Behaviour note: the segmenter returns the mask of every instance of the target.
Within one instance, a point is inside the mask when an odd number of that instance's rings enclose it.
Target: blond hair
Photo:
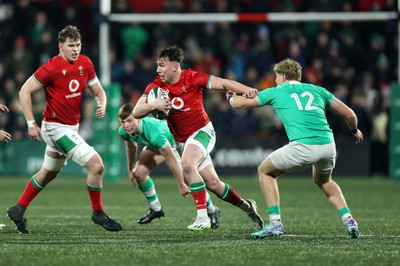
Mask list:
[[[291,59],[285,59],[274,65],[274,72],[276,73],[285,75],[287,80],[292,80],[301,81],[302,75],[302,68],[300,64],[296,61]]]

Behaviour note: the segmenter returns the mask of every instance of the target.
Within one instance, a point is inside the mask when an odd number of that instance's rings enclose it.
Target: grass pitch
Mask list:
[[[255,231],[245,213],[212,195],[213,201],[221,210],[220,228],[213,230],[193,233],[185,228],[193,222],[196,214],[193,198],[182,198],[173,178],[153,177],[160,200],[165,210],[166,216],[147,225],[138,225],[137,220],[148,210],[148,205],[142,193],[128,182],[127,178],[115,183],[105,183],[103,197],[105,211],[123,225],[123,231],[115,233],[108,232],[90,220],[91,214],[89,198],[86,190],[84,178],[60,176],[45,188],[33,202],[25,214],[31,234],[25,236],[14,231],[14,224],[5,216],[7,207],[15,204],[24,188],[28,178],[1,177],[0,210],[0,223],[6,225],[0,233],[0,265],[178,265],[383,265],[398,265],[400,257],[400,208],[400,184],[386,179],[356,178],[336,178],[355,217],[359,223],[361,238],[357,240],[347,239],[344,228],[338,215],[324,195],[312,182],[311,178],[291,177],[281,177],[279,181],[281,196],[282,217],[285,228],[285,236],[260,240],[250,239],[249,234]],[[267,214],[256,177],[225,177],[221,178],[230,184],[245,198],[252,198],[257,201],[259,213],[266,219]]]

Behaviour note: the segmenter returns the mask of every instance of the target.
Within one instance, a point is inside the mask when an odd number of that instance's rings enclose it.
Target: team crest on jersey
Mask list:
[[[184,84],[182,87],[182,90],[185,94],[186,90],[186,86]]]
[[[80,72],[80,75],[83,76],[83,70],[82,72],[83,68],[84,67],[80,66],[78,68]]]
[[[66,74],[66,70],[64,68],[62,71],[63,75],[65,75]]]

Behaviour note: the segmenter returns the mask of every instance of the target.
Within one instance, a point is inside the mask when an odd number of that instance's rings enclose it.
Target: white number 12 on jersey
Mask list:
[[[313,99],[314,101],[314,96],[309,92],[304,92],[299,96],[303,98],[306,97],[308,97],[309,98],[305,107],[304,109],[300,101],[299,97],[297,93],[293,93],[289,96],[292,98],[294,98],[295,101],[299,110],[314,110],[318,108],[314,106],[312,106]]]

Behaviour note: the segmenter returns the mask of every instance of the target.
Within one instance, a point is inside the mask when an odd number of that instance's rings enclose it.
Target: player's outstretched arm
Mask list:
[[[228,92],[227,97],[227,99],[229,103],[233,108],[240,109],[245,109],[255,107],[259,107],[258,101],[258,97],[257,96],[254,98],[247,98],[244,96],[237,96],[233,94],[229,94]]]
[[[258,90],[250,87],[238,82],[233,80],[225,79],[219,77],[213,76],[211,80],[211,83],[210,88],[214,90],[225,90],[233,92],[238,94],[242,94],[248,98],[253,98],[258,95]]]

